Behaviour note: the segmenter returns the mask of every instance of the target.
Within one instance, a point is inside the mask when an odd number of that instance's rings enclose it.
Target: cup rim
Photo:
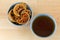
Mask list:
[[[39,14],[33,18],[30,23],[30,28],[33,35],[39,38],[49,38],[54,36],[52,35],[55,35],[57,27],[56,29],[57,24],[56,26],[56,20],[53,18],[54,17],[48,14]],[[32,28],[32,24],[34,20],[38,17],[40,16],[47,16],[52,19],[55,25],[54,30],[54,32],[50,35],[46,37],[39,36],[36,34],[34,32]]]
[[[9,18],[7,19],[11,22],[10,23],[14,25],[19,26],[27,25],[30,21],[32,17],[33,14],[32,9],[26,2],[22,2],[25,3],[26,3],[26,4],[29,8],[29,9],[31,12],[31,16],[30,20],[29,20],[25,23],[21,25],[17,25],[13,23],[9,20]],[[10,6],[8,10],[7,11],[7,15],[11,9],[11,7],[17,5],[15,4],[23,3],[21,2],[16,2],[11,5]]]

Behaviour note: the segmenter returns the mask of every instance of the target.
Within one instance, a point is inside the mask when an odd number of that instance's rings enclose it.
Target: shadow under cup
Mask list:
[[[32,31],[36,36],[43,37],[47,37],[53,34],[55,30],[56,24],[55,19],[53,19],[53,17],[49,15],[43,14],[39,14],[41,15],[37,15],[36,18],[35,16],[31,22],[30,26]]]

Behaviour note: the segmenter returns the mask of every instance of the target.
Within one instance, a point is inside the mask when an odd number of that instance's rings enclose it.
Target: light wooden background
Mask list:
[[[60,0],[0,0],[0,40],[60,40]],[[33,16],[33,17],[39,14],[48,14],[52,16],[56,19],[57,27],[56,25],[57,29],[56,27],[56,34],[55,32],[54,36],[45,38],[40,38],[42,37],[39,38],[33,35],[30,29],[30,26],[29,25],[25,26],[20,26],[22,27],[14,25],[9,22],[7,12],[9,8],[12,4],[16,3],[17,2],[25,2],[32,8]]]

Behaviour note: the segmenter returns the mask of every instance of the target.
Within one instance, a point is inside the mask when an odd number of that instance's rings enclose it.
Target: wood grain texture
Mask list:
[[[0,0],[0,40],[60,40],[60,0],[12,0],[14,1],[10,0]],[[42,38],[41,37],[39,38],[33,35],[33,33],[31,32],[29,24],[25,26],[20,26],[22,27],[14,25],[11,23],[10,22],[8,19],[8,14],[7,16],[8,12],[7,14],[9,7],[13,4],[17,2],[24,2],[28,4],[31,8],[33,13],[33,17],[39,14],[48,14],[54,17],[56,21],[57,26],[56,27],[56,31],[54,35],[52,37]]]

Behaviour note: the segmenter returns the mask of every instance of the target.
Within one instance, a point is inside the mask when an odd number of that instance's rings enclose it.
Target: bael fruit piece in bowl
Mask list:
[[[13,8],[12,11],[11,9],[8,15],[9,20],[13,22],[15,22],[15,16],[13,12]]]
[[[11,6],[11,7],[8,12],[8,17],[11,22],[15,24],[20,25],[27,23],[29,21],[30,21],[32,14],[32,12],[29,6],[25,3],[21,2],[22,3],[17,3]]]
[[[27,5],[24,3],[19,3],[18,5],[17,3],[13,9],[15,15],[20,16],[21,12],[27,8]]]

